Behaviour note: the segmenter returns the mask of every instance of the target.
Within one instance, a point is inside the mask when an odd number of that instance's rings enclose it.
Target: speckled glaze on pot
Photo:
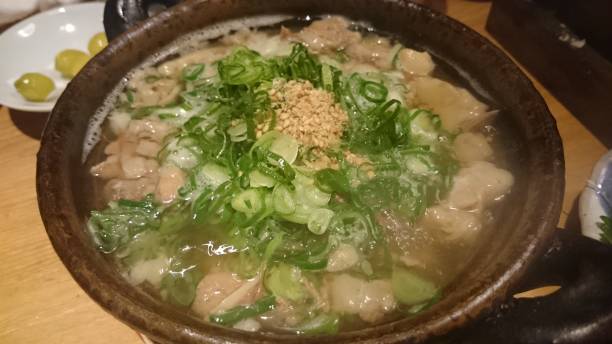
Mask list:
[[[130,326],[161,343],[214,343],[237,342],[260,343],[378,343],[419,342],[461,326],[506,297],[506,292],[547,245],[558,221],[564,187],[564,165],[561,142],[554,121],[542,99],[526,76],[498,49],[481,36],[458,22],[407,1],[395,0],[196,0],[184,2],[135,27],[111,43],[108,48],[94,58],[69,85],[52,112],[43,136],[38,156],[37,187],[40,212],[54,248],[76,281],[102,307]],[[219,21],[261,14],[279,14],[314,15],[324,13],[340,14],[356,20],[367,20],[378,29],[392,33],[426,48],[450,63],[459,66],[475,79],[504,109],[502,116],[514,129],[510,146],[517,162],[515,187],[491,235],[487,236],[467,269],[445,289],[445,298],[419,316],[331,336],[314,337],[273,334],[247,333],[205,323],[154,298],[129,284],[107,258],[96,250],[84,226],[90,195],[81,161],[83,143],[89,119],[113,89],[129,71],[179,37]]]

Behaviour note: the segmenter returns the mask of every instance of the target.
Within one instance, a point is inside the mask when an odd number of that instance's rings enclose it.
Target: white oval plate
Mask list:
[[[3,32],[0,36],[0,52],[2,52],[2,60],[0,64],[0,104],[15,109],[36,112],[47,112],[51,111],[58,97],[63,91],[69,80],[62,77],[54,68],[54,61],[56,54],[65,49],[77,49],[86,52],[89,40],[97,33],[104,31],[103,24],[103,18],[104,2],[94,2],[62,6],[27,18]],[[18,93],[13,84],[21,75],[28,72],[36,72],[44,74],[53,79],[56,88],[45,102],[29,102]]]

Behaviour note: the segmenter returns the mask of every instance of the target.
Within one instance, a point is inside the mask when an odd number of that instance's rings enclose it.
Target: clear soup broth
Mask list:
[[[479,240],[495,218],[495,212],[515,182],[496,148],[492,121],[497,111],[481,97],[453,81],[453,73],[427,52],[405,47],[400,41],[342,17],[332,16],[308,20],[294,19],[259,30],[243,28],[213,40],[191,39],[161,61],[133,70],[104,111],[100,139],[86,159],[99,199],[88,220],[88,230],[99,249],[114,259],[129,282],[206,321],[247,331],[270,331],[300,334],[332,334],[418,314],[445,296],[444,289],[468,263]]]

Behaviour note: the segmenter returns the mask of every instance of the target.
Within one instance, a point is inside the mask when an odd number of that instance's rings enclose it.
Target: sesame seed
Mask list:
[[[269,93],[272,103],[272,108],[276,109],[277,119],[277,129],[285,134],[289,135],[306,145],[318,148],[328,148],[338,145],[345,125],[348,120],[347,114],[334,102],[333,97],[329,92],[314,88],[309,81],[289,81],[275,80]]]

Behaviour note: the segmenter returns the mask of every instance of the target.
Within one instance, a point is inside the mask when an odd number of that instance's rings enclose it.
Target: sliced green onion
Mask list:
[[[236,193],[237,185],[231,182],[230,180],[220,185],[216,189],[212,190],[208,188],[198,196],[192,206],[192,211],[194,215],[194,219],[196,223],[204,223],[211,220],[212,216],[217,214],[220,209],[224,208],[229,198]]]
[[[353,246],[358,247],[366,241],[370,236],[377,239],[376,229],[366,209],[357,209],[346,206],[336,210],[335,215],[332,219],[329,226],[332,231],[330,234],[340,239],[340,241],[350,242]]]
[[[411,138],[417,143],[424,144],[432,144],[438,142],[439,133],[436,127],[434,116],[431,112],[425,110],[417,109],[415,110],[411,110],[410,113],[412,119],[410,123]]]
[[[163,211],[162,216],[160,216],[161,222],[159,232],[164,234],[177,232],[189,224],[191,212],[190,211],[189,204],[181,202],[172,205]]]
[[[389,54],[390,57],[391,55],[391,59],[390,63],[391,67],[395,69],[399,68],[398,64],[399,58],[399,54],[403,47],[401,44],[395,44],[392,48]]]
[[[316,185],[324,191],[329,193],[334,192],[341,194],[346,194],[350,192],[350,187],[349,183],[345,174],[340,171],[328,168],[320,170],[315,174]]]
[[[272,194],[273,198],[274,210],[280,214],[286,215],[294,213],[296,209],[295,201],[293,196],[286,186],[282,185],[277,185],[274,190]]]
[[[247,139],[247,126],[246,122],[242,121],[241,122],[227,129],[227,133],[230,135],[230,139],[234,142],[241,142]]]
[[[315,185],[315,181],[312,177],[308,177],[298,172],[293,182],[295,189],[296,198],[302,203],[306,206],[315,208],[322,207],[326,206],[329,202],[331,198],[331,193],[327,193],[322,191]]]
[[[323,89],[328,90],[326,91],[332,92],[334,89],[334,74],[333,67],[327,64],[322,64],[321,74],[322,78],[322,83]]]
[[[239,84],[244,82],[239,81],[240,76],[246,73],[247,68],[245,66],[236,64],[224,63],[225,64],[220,64],[219,69],[221,75],[223,79],[227,82],[231,84]]]
[[[149,84],[153,83],[161,79],[161,77],[156,75],[147,75],[145,78],[145,82]]]
[[[283,214],[283,218],[288,221],[298,224],[307,224],[311,214],[312,208],[300,203],[296,203],[295,210],[292,214]]]
[[[92,234],[97,245],[100,250],[105,253],[110,253],[129,243],[135,234],[150,230],[155,230],[160,226],[159,213],[156,206],[153,202],[151,196],[147,196],[144,200],[140,201],[122,200],[110,203],[107,209],[100,211],[92,211],[91,216],[87,224],[88,229]]]
[[[248,214],[253,214],[258,212],[263,209],[264,205],[262,195],[260,191],[256,189],[249,189],[242,192],[233,198],[231,202],[232,207],[236,210]]]
[[[177,118],[179,116],[175,113],[161,113],[157,115],[159,119],[163,121]]]
[[[308,205],[313,207],[317,207],[326,206],[329,202],[331,198],[331,194],[321,191],[318,187],[314,185],[309,185],[311,186],[306,186],[300,189],[299,193],[300,198]]]
[[[396,99],[391,99],[382,105],[379,109],[382,119],[379,126],[380,127],[390,122],[394,121],[401,111],[401,105],[402,105],[400,101]]]
[[[255,143],[251,148],[250,152],[253,152],[256,148],[260,147],[267,148],[272,144],[272,142],[282,135],[281,133],[275,130],[271,130],[262,135]]]
[[[385,101],[388,95],[388,91],[386,87],[381,83],[370,81],[364,81],[361,85],[360,89],[360,93],[363,97],[372,102],[376,103],[380,103]]]
[[[342,50],[339,51],[338,50],[335,56],[335,60],[342,64],[343,64],[349,61],[350,59],[348,55]]]
[[[314,271],[326,269],[328,262],[328,258],[331,247],[329,241],[325,240],[325,241],[313,247],[308,247],[307,249],[296,255],[291,255],[286,258],[287,262],[298,267],[303,270]],[[317,238],[325,239],[324,235]]]
[[[310,232],[314,234],[320,235],[326,232],[329,226],[330,222],[334,215],[334,212],[329,209],[321,208],[313,210],[309,217],[308,221],[307,226]]]
[[[273,295],[268,295],[261,298],[251,305],[234,307],[220,314],[214,314],[209,317],[209,320],[214,323],[225,326],[230,326],[244,319],[253,317],[267,312],[275,308],[276,300]]]
[[[201,169],[198,174],[196,178],[199,184],[206,186],[210,186],[216,188],[220,185],[230,180],[229,170],[225,168],[214,163],[206,163]]]
[[[204,70],[205,67],[204,64],[193,64],[185,67],[182,72],[182,79],[186,81],[193,81],[197,79]]]
[[[292,137],[287,135],[282,134],[274,140],[269,148],[270,152],[274,153],[282,157],[288,164],[293,164],[296,158],[298,153],[299,145],[298,141]]]
[[[280,246],[283,242],[284,234],[285,233],[281,232],[277,234],[275,234],[274,238],[270,241],[266,247],[263,257],[264,262],[266,263],[271,259],[275,252]]]
[[[307,296],[307,292],[301,281],[301,272],[299,268],[283,263],[277,264],[279,265],[274,266],[267,271],[264,281],[264,286],[276,296],[288,300],[296,302],[302,301]]]
[[[272,178],[268,176],[263,174],[259,171],[258,170],[254,170],[249,173],[250,188],[251,187],[255,188],[258,187],[263,187],[270,188],[275,186],[276,185],[276,181]]]
[[[185,307],[190,305],[195,298],[196,290],[197,286],[203,275],[199,269],[192,267],[185,268],[185,266],[176,266],[164,276],[161,282],[161,289],[165,299],[174,304]]]
[[[413,315],[421,312],[432,306],[434,304],[438,302],[442,295],[439,291],[435,296],[427,301],[420,304],[414,305],[409,307],[405,310],[401,310],[404,312],[410,314],[408,315]]]
[[[130,105],[131,104],[134,102],[134,95],[132,90],[128,88],[127,88],[125,92],[126,98],[126,99]]]
[[[315,317],[306,321],[299,326],[295,331],[300,334],[314,335],[327,334],[329,335],[337,333],[339,330],[339,316],[334,313],[322,313]]]
[[[184,129],[189,132],[194,130],[200,123],[204,121],[204,118],[199,116],[196,116],[192,117],[184,123]]]
[[[395,267],[393,270],[391,283],[394,296],[400,302],[407,305],[416,305],[421,304],[435,297],[438,293],[438,288],[432,282],[405,268],[399,267]]]

